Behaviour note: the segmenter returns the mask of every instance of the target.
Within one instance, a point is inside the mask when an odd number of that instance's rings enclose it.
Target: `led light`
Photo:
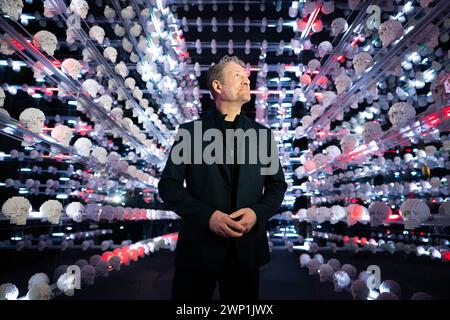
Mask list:
[[[404,5],[403,10],[404,13],[407,14],[411,12],[412,10],[413,12],[414,6],[412,4],[411,0],[410,2],[408,2]]]

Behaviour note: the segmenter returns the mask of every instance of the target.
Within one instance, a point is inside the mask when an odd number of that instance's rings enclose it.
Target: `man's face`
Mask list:
[[[217,94],[224,101],[232,101],[244,103],[250,101],[250,82],[246,72],[245,68],[234,62],[229,62],[225,67],[222,72],[222,77],[224,78],[220,81],[220,93]]]

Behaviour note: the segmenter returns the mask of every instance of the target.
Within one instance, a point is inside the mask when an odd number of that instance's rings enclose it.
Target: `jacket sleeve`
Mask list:
[[[256,213],[258,222],[263,225],[273,216],[280,207],[287,189],[287,185],[279,157],[278,152],[275,148],[270,148],[272,151],[271,157],[272,161],[278,161],[278,169],[276,173],[272,175],[266,175],[264,182],[264,190],[261,199],[255,204],[249,207]],[[270,139],[269,146],[277,146],[272,133],[270,133]]]
[[[180,135],[179,137],[180,129],[175,138],[175,141],[171,148],[167,162],[158,185],[159,194],[164,203],[165,203],[168,210],[172,210],[182,218],[191,218],[198,219],[206,223],[208,223],[211,216],[214,213],[215,209],[208,204],[201,201],[190,194],[184,186],[187,163],[176,164],[173,162],[172,155],[173,150],[176,145],[181,142]],[[178,128],[186,130],[183,125]]]

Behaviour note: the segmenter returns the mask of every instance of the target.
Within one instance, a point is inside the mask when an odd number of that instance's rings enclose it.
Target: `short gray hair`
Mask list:
[[[227,64],[232,62],[237,64],[243,67],[243,68],[247,68],[244,62],[236,56],[231,56],[225,55],[220,61],[212,66],[208,69],[206,78],[207,84],[207,86],[211,93],[214,99],[215,97],[215,93],[213,88],[212,83],[214,80],[218,80],[223,82],[223,70]]]

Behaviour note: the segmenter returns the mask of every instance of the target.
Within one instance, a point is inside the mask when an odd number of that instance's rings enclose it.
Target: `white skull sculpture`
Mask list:
[[[120,270],[121,262],[121,258],[118,256],[112,256],[109,260],[109,262],[111,266],[115,271],[119,271]]]
[[[348,25],[346,20],[343,18],[339,17],[339,18],[334,19],[331,24],[332,34],[334,36],[336,36],[341,33],[346,31],[348,29]]]
[[[348,274],[344,271],[336,271],[333,276],[333,280],[335,291],[336,292],[340,292],[351,284],[351,280]]]
[[[372,227],[376,227],[382,224],[389,215],[389,209],[388,205],[384,202],[380,201],[375,201],[377,202],[373,202],[369,208],[370,222]]]
[[[64,273],[60,275],[57,281],[57,288],[62,291],[65,295],[69,296],[73,296],[75,291],[76,283],[76,277],[74,274]]]
[[[316,259],[311,259],[308,263],[309,276],[310,275],[314,275],[318,273],[319,268],[321,265],[320,261]]]
[[[45,121],[45,117],[44,113],[40,110],[35,108],[27,108],[20,114],[19,119],[22,124],[25,127],[31,131],[38,134],[41,133],[44,126]]]
[[[93,285],[94,283],[95,276],[96,272],[94,267],[90,265],[86,265],[81,268],[81,278],[82,282],[88,285]]]
[[[352,86],[352,79],[348,76],[344,74],[342,74],[336,78],[334,84],[335,82],[336,89],[338,94],[340,94],[344,92]]]
[[[414,120],[416,113],[415,108],[408,103],[404,102],[397,102],[399,103],[394,103],[391,107],[388,112],[389,119],[393,126],[394,127],[400,128],[404,127]]]
[[[96,274],[103,277],[108,277],[109,273],[109,263],[103,260],[101,260],[96,264],[95,268]]]
[[[81,222],[84,211],[84,205],[83,205],[79,202],[73,202],[68,205],[67,206],[65,210],[67,216],[68,216],[73,220],[77,222]]]
[[[62,204],[59,201],[55,200],[48,200],[42,204],[40,208],[40,212],[46,217],[47,217],[48,221],[53,224],[58,224],[63,208]]]
[[[334,269],[328,264],[322,264],[319,268],[318,273],[319,271],[320,281],[321,282],[333,281]]]
[[[358,140],[355,135],[345,135],[341,140],[341,148],[343,153],[349,153],[355,149],[358,143]]]
[[[356,54],[353,59],[353,65],[356,75],[358,75],[371,66],[373,62],[373,59],[371,55],[367,52],[361,52],[357,54]]]
[[[303,253],[305,254],[300,255],[299,262],[300,260],[300,265],[302,268],[307,267],[309,262],[311,259],[311,258],[307,253]]]
[[[31,204],[26,198],[22,197],[12,197],[5,202],[2,207],[2,212],[6,215],[10,217],[11,223],[15,223],[18,225],[26,225],[26,220],[28,215],[31,210]]]
[[[3,300],[16,300],[19,294],[19,291],[17,287],[13,284],[9,283],[5,283],[5,284],[0,285],[0,301]]]
[[[430,210],[427,204],[423,200],[417,199],[408,199],[404,202],[403,202],[400,208],[405,221],[405,227],[411,228],[415,228],[419,227],[422,223],[430,217]]]
[[[387,47],[388,45],[402,36],[404,31],[401,22],[400,22],[396,20],[389,20],[379,25],[378,31],[380,39],[382,42],[383,47]]]

